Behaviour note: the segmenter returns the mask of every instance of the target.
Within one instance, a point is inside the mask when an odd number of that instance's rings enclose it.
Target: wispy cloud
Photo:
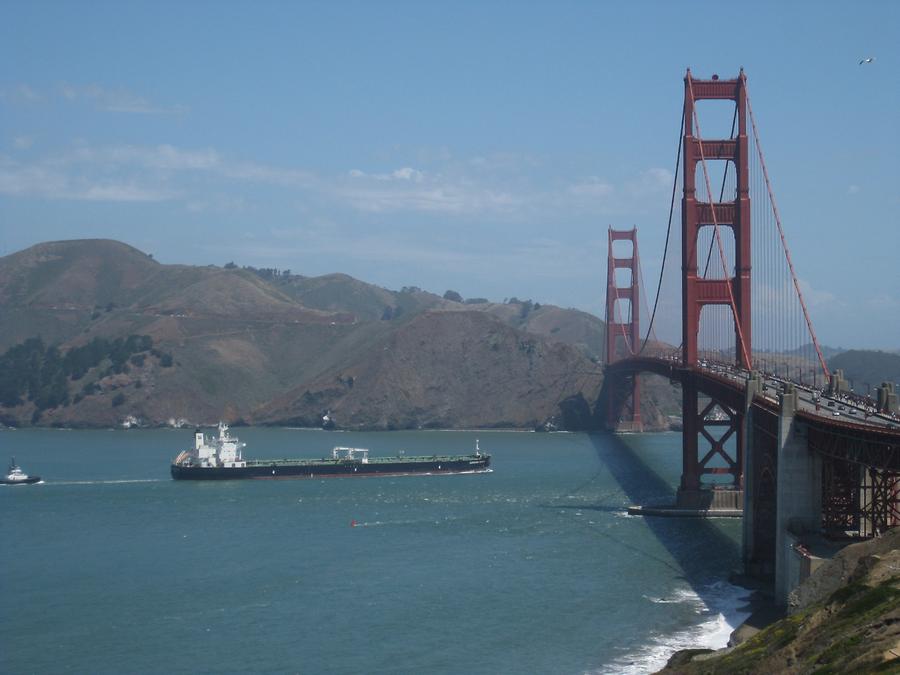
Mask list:
[[[650,168],[640,173],[636,179],[629,184],[632,191],[642,195],[655,194],[672,189],[674,179],[674,175],[670,170],[662,168]]]
[[[380,181],[403,181],[422,182],[424,178],[424,173],[410,167],[404,167],[388,173],[378,173],[368,174],[358,169],[352,169],[349,173],[350,178],[369,178]]]
[[[807,281],[803,279],[798,279],[798,284],[804,300],[809,308],[823,307],[836,308],[846,304],[832,292],[815,288]],[[794,290],[789,285],[787,293],[792,296],[794,295]]]
[[[72,174],[51,163],[28,165],[0,156],[0,193],[15,196],[73,200],[123,202],[148,202],[169,200],[177,196],[177,192],[159,187],[143,186],[135,182],[127,180],[122,181],[105,178],[94,178]]]
[[[73,102],[78,101],[88,101],[92,103],[99,109],[111,112],[159,115],[160,114],[182,114],[188,112],[187,106],[181,105],[161,105],[153,103],[146,98],[122,88],[106,88],[96,84],[78,85],[64,83],[58,86],[58,92],[63,99]]]
[[[29,136],[20,135],[13,138],[12,145],[15,149],[20,150],[24,150],[30,148],[33,144],[33,138]]]
[[[397,212],[402,211],[451,214],[494,213],[514,209],[518,203],[518,197],[501,189],[458,178],[452,178],[439,174],[428,173],[411,167],[403,167],[388,172],[368,173],[358,169],[351,170],[348,175],[350,179],[327,189],[332,195],[359,210],[370,212]]]
[[[222,201],[206,195],[224,187],[214,182],[260,183],[299,188],[312,188],[318,181],[311,173],[296,169],[274,167],[230,158],[212,149],[186,150],[169,145],[149,146],[118,145],[97,147],[81,142],[66,152],[29,161],[0,156],[0,193],[21,196],[34,196],[51,199],[83,199],[99,201],[158,201],[185,198],[190,205]]]
[[[131,167],[171,173],[182,172],[209,173],[236,180],[299,187],[311,184],[316,178],[309,172],[296,169],[275,167],[228,157],[213,149],[185,150],[166,144],[154,146],[142,146],[124,145],[95,148],[83,144],[74,151],[72,158],[100,166],[126,168]]]
[[[154,102],[143,96],[121,87],[111,88],[95,84],[79,84],[63,83],[47,91],[43,92],[23,83],[0,89],[0,102],[11,104],[34,104],[56,100],[71,103],[85,102],[92,105],[98,110],[109,112],[151,115],[174,115],[188,113],[190,108],[181,104],[164,105]]]
[[[256,259],[277,261],[287,259],[336,258],[364,263],[426,266],[451,270],[466,277],[489,276],[498,269],[515,270],[523,276],[562,280],[593,278],[596,274],[596,260],[606,255],[606,239],[567,243],[549,237],[535,237],[521,241],[506,249],[494,246],[486,247],[467,238],[458,239],[391,232],[382,232],[377,235],[362,235],[343,225],[331,221],[311,225],[273,229],[264,235],[241,245],[247,255]]]
[[[128,183],[108,183],[85,186],[83,190],[74,194],[74,198],[93,201],[136,202],[163,201],[172,199],[178,196],[176,192],[150,188]]]
[[[38,92],[26,84],[20,84],[5,88],[0,88],[0,101],[5,103],[26,104],[31,104],[41,102],[44,97]]]
[[[872,296],[866,299],[866,305],[873,310],[884,312],[897,312],[900,308],[900,296],[892,296],[885,293],[882,293]]]
[[[568,193],[576,197],[585,197],[604,200],[613,194],[614,188],[612,184],[596,176],[590,176],[566,187]]]
[[[252,198],[252,183],[289,189],[292,200],[342,207],[363,213],[387,213],[455,216],[464,218],[525,219],[563,214],[627,212],[644,205],[672,175],[662,169],[650,169],[619,185],[598,176],[559,180],[548,186],[536,177],[520,171],[520,163],[507,168],[499,159],[495,164],[460,162],[448,163],[445,171],[432,171],[408,165],[379,170],[351,169],[335,176],[296,167],[280,167],[230,156],[214,148],[182,148],[167,143],[153,146],[124,144],[99,146],[79,141],[62,153],[26,160],[0,156],[0,192],[12,195],[29,195],[52,199],[83,199],[120,201],[181,200],[189,210],[207,210],[223,203],[220,195],[228,194],[243,206]]]

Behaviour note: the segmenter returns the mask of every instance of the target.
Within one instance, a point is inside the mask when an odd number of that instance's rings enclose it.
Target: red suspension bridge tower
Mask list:
[[[689,69],[685,77],[683,159],[682,236],[682,302],[683,332],[682,363],[687,368],[698,367],[698,339],[703,308],[717,305],[729,307],[734,320],[736,366],[746,370],[752,369],[751,333],[751,236],[746,79],[742,70],[737,79],[694,80]],[[683,382],[683,472],[678,498],[679,505],[693,507],[708,503],[709,493],[701,489],[701,476],[705,474],[731,474],[733,489],[742,489],[743,433],[743,413],[711,397],[701,410],[698,388],[691,380]],[[695,103],[702,100],[733,101],[736,108],[737,136],[729,139],[706,139],[701,136]],[[734,171],[737,192],[733,201],[714,201],[707,164],[707,160],[727,160]],[[711,279],[698,272],[698,256],[707,252],[698,250],[698,237],[702,228],[713,227],[713,236],[723,268],[723,278]],[[734,270],[728,269],[722,236],[726,227],[733,234]],[[736,457],[730,455],[724,444],[733,434],[736,438]],[[699,438],[702,434],[711,446],[703,457],[699,456]],[[696,184],[699,179],[705,188],[706,201],[698,201]],[[711,466],[717,458],[719,466]]]
[[[640,276],[637,237],[637,227],[630,230],[613,230],[610,226],[608,234],[608,270],[606,304],[606,365],[611,364],[620,359],[638,355],[640,346],[640,297],[639,282]],[[640,383],[636,372],[627,377],[618,378],[607,400],[606,423],[608,429],[634,431],[643,430],[640,405]],[[615,241],[627,241],[631,243],[631,255],[618,257],[613,254]],[[616,275],[618,269],[630,270],[630,279],[627,285],[618,286]],[[628,301],[627,312],[623,311],[622,300]]]
[[[736,363],[745,370],[751,370],[751,231],[749,185],[749,160],[746,107],[746,79],[743,71],[735,80],[693,80],[689,70],[685,78],[683,161],[682,244],[683,362],[689,366],[697,366],[700,317],[703,306],[722,305],[732,308],[735,324]],[[722,248],[720,228],[730,228],[734,237],[735,267],[733,276],[722,279],[708,279],[698,275],[698,252],[698,236],[702,227],[713,227],[715,240]],[[695,108],[697,100],[734,100],[737,112],[737,138],[708,140],[701,138]],[[706,195],[712,196],[706,164],[707,160],[726,160],[732,163],[736,175],[737,199],[728,202],[696,201],[697,167],[702,169],[700,178],[707,186]]]

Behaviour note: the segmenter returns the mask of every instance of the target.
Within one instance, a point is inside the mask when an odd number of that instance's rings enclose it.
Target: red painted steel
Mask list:
[[[629,230],[614,230],[610,227],[608,231],[608,266],[606,304],[606,365],[611,364],[623,357],[634,357],[640,348],[640,320],[639,259],[636,228]],[[616,377],[607,406],[607,424],[609,429],[615,429],[623,422],[633,430],[640,430],[642,426],[640,403],[640,385],[637,373],[626,377]],[[630,241],[632,245],[631,256],[616,258],[612,247],[615,241]],[[615,276],[615,269],[629,269],[631,273],[630,285],[618,287]],[[621,317],[618,299],[630,300],[629,317]],[[620,336],[627,353],[621,355],[618,349]],[[620,413],[626,412],[630,419],[620,419]]]
[[[725,305],[731,308],[735,323],[736,362],[741,368],[751,369],[751,231],[749,185],[749,160],[746,109],[746,79],[742,70],[737,79],[694,80],[689,69],[685,75],[683,157],[682,243],[682,311],[683,327],[682,360],[684,367],[698,367],[698,340],[702,307],[709,305]],[[743,415],[715,398],[700,411],[699,388],[692,379],[682,382],[683,408],[683,471],[678,498],[688,501],[701,487],[701,475],[732,474],[734,487],[742,487]],[[730,228],[734,237],[734,276],[726,269],[726,279],[705,279],[698,271],[697,243],[700,228],[712,224],[724,264],[724,252],[720,236],[720,226]],[[734,101],[737,113],[737,137],[733,139],[699,139],[699,124],[695,109],[695,102],[708,99]],[[707,186],[707,195],[712,199],[705,159],[726,159],[734,164],[737,192],[735,201],[722,203],[699,202],[696,195],[696,173],[698,164],[702,167]],[[707,417],[716,406],[728,417],[725,436],[716,437],[707,429],[722,423]],[[737,431],[737,457],[731,458],[724,448],[724,441]],[[699,457],[699,439],[702,434],[712,449]],[[727,468],[709,466],[710,461],[717,456],[726,459]]]
[[[695,80],[688,69],[685,79],[682,226],[682,273],[683,363],[691,367],[698,362],[698,341],[701,309],[707,305],[730,305],[735,316],[736,359],[739,366],[751,369],[751,234],[749,184],[749,156],[747,131],[746,78],[742,70],[738,78],[730,80]],[[698,272],[697,255],[697,238],[702,225],[713,225],[731,228],[735,241],[735,276],[722,280],[704,280]],[[719,203],[698,202],[696,196],[696,167],[704,159],[727,159],[734,164],[737,186],[737,197],[733,202]],[[738,134],[735,139],[701,139],[695,136],[695,102],[706,99],[733,100],[737,108]]]
[[[775,401],[759,393],[747,400],[743,381],[718,375],[697,360],[701,308],[707,305],[729,305],[735,320],[736,365],[751,371],[750,272],[751,268],[748,129],[747,119],[749,115],[769,196],[796,290],[821,363],[825,367],[793,269],[759,144],[743,71],[733,80],[693,80],[689,70],[685,78],[683,154],[682,251],[683,348],[680,361],[639,354],[638,346],[638,266],[636,231],[616,232],[610,229],[607,301],[607,374],[613,393],[610,398],[621,405],[633,376],[636,388],[637,372],[651,372],[680,383],[683,391],[683,471],[678,496],[680,506],[704,504],[702,475],[732,475],[734,488],[742,489],[745,452],[754,493],[751,523],[753,538],[745,562],[759,573],[772,575],[775,563],[776,495],[779,410]],[[794,416],[807,438],[808,449],[823,458],[822,506],[824,531],[844,536],[851,532],[872,537],[900,524],[900,429],[871,427],[858,420],[827,417],[799,409]],[[698,273],[697,236],[702,225],[714,225],[721,255],[724,259],[718,225],[731,228],[735,239],[735,275],[725,279],[705,279]],[[725,203],[703,203],[696,200],[696,168],[707,158],[725,158],[734,163],[737,186],[736,200]],[[735,104],[739,135],[733,140],[701,140],[694,105],[704,99],[732,100]],[[614,257],[612,245],[619,238],[633,241],[633,259]],[[632,286],[616,289],[615,269],[628,267],[632,272]],[[616,299],[632,300],[630,321],[617,321]],[[751,410],[752,447],[746,445],[744,417]],[[702,458],[697,454],[701,435],[709,446]],[[616,351],[619,337],[627,344],[626,358]],[[733,437],[737,446],[733,458],[724,445]],[[708,466],[714,458],[720,458],[725,466]],[[704,166],[707,193],[712,195]],[[622,409],[610,406],[609,415]]]

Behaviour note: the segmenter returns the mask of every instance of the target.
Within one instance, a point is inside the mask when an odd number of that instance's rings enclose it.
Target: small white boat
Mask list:
[[[16,463],[14,458],[12,458],[10,465],[4,478],[0,478],[0,484],[11,485],[21,485],[34,484],[41,481],[40,476],[30,476],[24,473]]]

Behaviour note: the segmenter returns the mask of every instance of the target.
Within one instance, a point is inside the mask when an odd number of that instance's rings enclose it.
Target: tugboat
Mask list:
[[[483,473],[490,471],[490,455],[481,452],[477,440],[474,453],[469,455],[408,457],[401,454],[394,457],[369,457],[369,450],[361,448],[334,447],[330,457],[319,459],[243,459],[242,450],[246,445],[228,434],[228,426],[220,421],[217,436],[206,436],[200,429],[195,432],[193,449],[182,451],[170,466],[172,478],[178,480],[276,479],[289,478],[305,478],[350,476]]]
[[[21,469],[15,462],[15,458],[12,458],[6,474],[4,478],[0,479],[0,484],[9,485],[20,485],[33,484],[41,482],[41,476],[30,476],[24,473]]]

